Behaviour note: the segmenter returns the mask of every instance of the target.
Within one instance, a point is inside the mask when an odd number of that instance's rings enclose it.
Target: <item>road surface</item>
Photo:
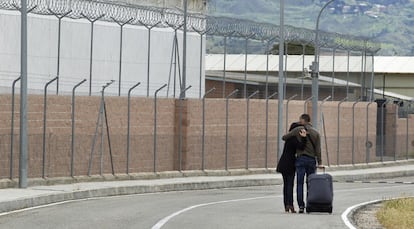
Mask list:
[[[288,214],[284,213],[282,198],[282,186],[250,187],[212,190],[176,192],[112,197],[71,202],[39,208],[11,214],[0,217],[0,228],[17,229],[30,228],[34,229],[84,228],[104,229],[109,228],[160,228],[171,229],[194,228],[198,229],[211,228],[298,228],[319,228],[346,228],[341,218],[342,212],[352,205],[371,200],[403,196],[414,196],[414,185],[397,183],[334,183],[334,211],[332,215],[326,214]],[[412,177],[392,179],[396,181],[414,181]]]

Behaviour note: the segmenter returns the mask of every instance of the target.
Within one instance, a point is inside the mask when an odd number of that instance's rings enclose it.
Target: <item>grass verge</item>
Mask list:
[[[414,198],[400,198],[402,199],[390,200],[385,202],[380,210],[376,214],[379,221],[386,229],[414,229]]]

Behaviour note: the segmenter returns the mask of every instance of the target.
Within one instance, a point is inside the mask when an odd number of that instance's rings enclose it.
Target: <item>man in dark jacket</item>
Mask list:
[[[322,165],[321,152],[321,145],[320,136],[317,130],[313,128],[310,122],[310,117],[307,113],[300,116],[300,122],[304,127],[299,126],[294,129],[287,134],[283,136],[283,141],[292,137],[296,137],[300,140],[300,135],[305,129],[308,140],[305,145],[303,149],[297,148],[296,153],[296,162],[297,184],[297,199],[299,207],[299,213],[304,213],[305,205],[303,195],[303,187],[305,180],[304,178],[316,172],[316,161],[320,165]]]
[[[306,136],[306,132],[304,129],[300,140],[298,140],[296,136],[291,137],[285,141],[283,152],[278,162],[276,171],[282,174],[283,180],[283,192],[285,211],[287,212],[296,213],[293,203],[293,193],[294,181],[296,169],[295,165],[296,159],[296,152],[297,148],[303,150],[306,144],[307,140]],[[289,131],[293,130],[295,127],[304,126],[296,122],[291,124]]]

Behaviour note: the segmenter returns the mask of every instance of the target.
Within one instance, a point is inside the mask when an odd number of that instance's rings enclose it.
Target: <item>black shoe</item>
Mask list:
[[[299,214],[303,214],[304,212],[304,208],[300,208],[299,210]]]

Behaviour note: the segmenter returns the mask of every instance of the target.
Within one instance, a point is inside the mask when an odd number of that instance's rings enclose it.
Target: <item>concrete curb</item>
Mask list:
[[[331,166],[326,168],[327,171],[350,170],[360,169],[379,168],[384,167],[397,166],[414,164],[414,159],[410,159],[408,160],[391,161],[377,162],[373,162],[368,164],[366,163],[360,163],[352,165],[352,164],[336,166],[336,165]]]
[[[414,198],[414,196],[408,197],[400,197],[387,199],[375,200],[364,203],[359,204],[355,206],[351,207],[351,209],[347,209],[342,215],[342,218],[348,228],[353,229],[355,229],[359,227],[361,225],[356,224],[355,219],[355,215],[359,213],[361,210],[366,208],[372,205],[377,205],[375,204],[383,203],[390,200],[395,200],[405,198]]]
[[[356,221],[355,218],[356,214],[358,214],[358,212],[367,207],[373,205],[381,203],[382,203],[386,200],[378,200],[374,201],[371,201],[371,202],[367,204],[361,205],[353,209],[350,213],[348,217],[348,218],[353,225],[358,226],[355,221]]]
[[[195,177],[206,176],[218,177],[225,176],[237,176],[263,174],[271,174],[275,173],[275,168],[255,168],[253,169],[242,169],[220,170],[208,170],[202,171],[198,170],[192,171],[173,171],[154,173],[150,172],[144,173],[116,174],[114,175],[110,174],[86,176],[65,177],[47,178],[46,179],[40,178],[30,178],[28,181],[29,187],[38,186],[44,186],[79,183],[92,182],[115,181],[138,180],[168,179],[171,178]],[[326,172],[361,169],[376,168],[405,165],[414,164],[414,160],[408,160],[385,162],[376,162],[368,164],[343,165],[339,166],[331,166],[326,168]],[[11,188],[18,188],[18,179],[2,179],[0,182],[0,189]],[[346,179],[339,176],[340,177],[335,177],[337,181],[346,181]],[[366,178],[362,174],[359,178],[351,179],[354,180]],[[391,178],[397,176],[392,174]],[[377,178],[384,178],[382,177],[374,177]]]
[[[361,210],[367,207],[368,206],[377,204],[383,202],[383,200],[375,200],[371,201],[362,203],[352,206],[344,211],[341,216],[342,220],[348,229],[357,229],[356,225],[357,226],[358,226],[355,221],[355,215]]]
[[[364,174],[348,175],[337,175],[333,177],[335,183],[336,182],[345,182],[360,181],[374,179],[387,179],[399,177],[414,176],[414,170],[405,170],[403,171],[390,172],[378,173],[368,173]]]

